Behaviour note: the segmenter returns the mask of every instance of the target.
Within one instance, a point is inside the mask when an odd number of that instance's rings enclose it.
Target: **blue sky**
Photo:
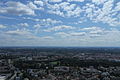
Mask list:
[[[0,0],[0,46],[82,46],[86,47],[93,46],[109,46],[116,47],[120,46],[120,1],[118,0]]]

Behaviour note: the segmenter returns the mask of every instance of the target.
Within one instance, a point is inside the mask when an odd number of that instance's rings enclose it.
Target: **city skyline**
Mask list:
[[[118,0],[24,0],[1,0],[0,3],[0,46],[79,46],[84,47],[95,46],[97,47],[102,46],[106,46],[111,47],[109,46],[116,47],[120,47],[120,1]]]

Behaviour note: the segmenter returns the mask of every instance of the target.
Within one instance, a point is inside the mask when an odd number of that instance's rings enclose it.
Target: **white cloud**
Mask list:
[[[36,24],[34,25],[35,31],[35,33],[38,34],[41,30],[42,25],[40,24]]]
[[[42,19],[41,22],[43,23],[54,24],[58,24],[63,22],[59,20],[50,19],[52,18],[48,18],[46,19]]]
[[[84,0],[66,0],[69,2],[84,2]]]
[[[88,33],[93,34],[99,34],[103,33],[103,30],[93,30],[95,31],[91,31]]]
[[[51,36],[43,36],[45,37],[41,37],[41,39],[55,39]]]
[[[62,22],[62,21],[49,18],[45,19],[38,19],[37,20],[39,23],[35,25],[34,24],[34,28],[36,28],[35,33],[38,33],[42,31],[41,28],[42,27],[54,26],[56,24],[61,24]],[[49,29],[50,30],[46,29],[46,30],[43,30],[49,32],[51,30]],[[36,19],[32,19],[35,20],[36,20]]]
[[[4,32],[5,35],[10,37],[11,38],[19,41],[20,40],[24,40],[22,41],[27,40],[25,41],[32,40],[39,40],[40,38],[36,36],[31,32],[28,30],[19,29],[15,30],[11,30]]]
[[[120,3],[119,1],[116,5],[115,10],[116,11],[120,11]]]
[[[66,16],[69,17],[74,16],[75,17],[79,17],[81,12],[83,11],[79,8],[81,7],[77,7],[73,10],[71,10],[67,12]]]
[[[98,4],[102,4],[107,1],[109,0],[92,0],[93,3]]]
[[[21,30],[17,29],[18,30],[14,30],[5,32],[7,34],[15,36],[24,36],[32,34],[30,32],[25,30]]]
[[[90,37],[91,35],[96,36],[102,35],[106,33],[105,31],[107,31],[105,29],[100,27],[92,26],[93,27],[88,27],[82,28],[79,30],[86,31],[89,33]]]
[[[8,19],[15,20],[19,20],[19,19],[11,17],[4,16],[0,16],[1,19]]]
[[[70,34],[63,32],[58,32],[54,34],[63,38],[71,36],[70,35]]]
[[[67,29],[75,29],[75,27],[64,25],[59,25],[61,26],[57,26],[50,28],[43,30],[46,32],[57,31]]]
[[[33,2],[30,2],[27,4],[29,8],[30,7],[32,9],[37,9],[37,7],[34,3],[33,5]]]
[[[47,4],[49,11],[48,9],[48,13],[54,14],[64,17],[76,17],[80,16],[80,14],[82,11],[80,7],[75,4],[71,4],[68,2],[63,2],[59,4],[52,4],[54,5],[48,4]]]
[[[50,18],[42,19],[36,18],[24,17],[23,18],[23,19],[30,20],[37,22],[39,22],[43,25],[47,24],[45,25],[51,25],[63,23],[61,20],[57,20]]]
[[[41,7],[37,7],[33,2],[29,2],[27,5],[28,7],[34,10],[43,10],[43,8]]]
[[[52,18],[48,18],[46,19],[37,19],[37,20],[39,23],[35,25],[34,24],[34,28],[36,28],[35,32],[36,30],[36,33],[38,33],[42,31],[42,29],[40,28],[45,27],[54,26],[56,24],[61,24],[63,22],[59,20],[50,19]],[[51,30],[46,29],[48,30],[43,30],[48,32]],[[35,20],[34,18],[33,20]]]
[[[41,1],[35,0],[34,3],[40,6],[43,6],[44,5],[43,1]]]
[[[19,26],[28,27],[30,25],[27,23],[22,23],[18,24]]]
[[[80,2],[83,0],[68,0],[68,2],[63,2],[59,3],[51,4],[49,2],[45,4],[44,3],[43,5],[44,1],[36,0],[33,2],[29,2],[26,4],[24,4],[20,2],[9,1],[4,4],[4,6],[0,7],[0,13],[5,13],[19,15],[35,15],[35,10],[41,10],[44,8],[42,7],[38,7],[38,5],[42,5],[41,6],[45,5],[46,7],[46,11],[51,14],[55,14],[66,18],[67,17],[71,18],[72,17],[77,17],[81,18],[81,15],[84,15],[84,19],[89,19],[93,22],[99,23],[100,22],[109,24],[111,26],[116,26],[120,25],[120,23],[119,18],[120,20],[119,13],[120,9],[119,6],[120,2],[114,3],[114,0],[92,0],[92,3],[87,3],[84,5],[80,6],[74,3],[74,4],[69,2],[74,1],[80,1]],[[56,0],[55,1],[53,0],[53,2],[59,2],[59,0],[58,1]],[[101,6],[95,5],[97,4],[101,4]],[[36,21],[39,21],[39,19],[36,19]],[[55,23],[55,21],[52,22]],[[94,3],[96,4],[93,4]]]
[[[47,0],[50,2],[62,2],[62,0]]]
[[[84,5],[82,9],[75,4],[71,4],[67,2],[63,2],[59,4],[55,4],[53,5],[49,4],[47,5],[49,10],[47,11],[50,13],[58,15],[64,17],[81,17],[80,15],[81,13],[86,14],[84,17],[86,17],[87,14],[88,19],[89,18],[94,22],[99,22],[103,21],[101,22],[106,23],[112,26],[119,25],[119,22],[118,24],[117,19],[112,17],[113,13],[114,15],[115,17],[115,12],[114,14],[112,10],[112,6],[114,5],[110,5],[114,3],[113,2],[112,0],[110,1],[104,1],[103,5],[102,3],[103,7],[102,8],[98,8],[100,7],[93,4],[89,3],[86,5]],[[115,8],[117,12],[119,10],[119,6]],[[115,4],[117,5],[120,3]],[[82,12],[85,11],[84,13]]]
[[[60,20],[51,19],[51,18],[42,19],[34,18],[36,19],[28,17],[24,17],[23,19],[30,20],[37,22],[38,23],[33,26],[35,29],[35,33],[38,33],[42,31],[42,29],[40,28],[46,27],[46,28],[50,26],[55,26],[56,24],[59,25],[57,24],[61,25],[63,22]],[[45,30],[43,31],[47,31],[49,30]]]
[[[90,34],[90,37],[94,37],[93,38],[97,37],[101,37],[101,35],[99,34]]]
[[[31,32],[27,30],[22,30],[18,29],[16,30],[11,30],[4,32],[0,32],[0,38],[1,36],[0,41],[1,45],[0,46],[4,45],[7,46],[11,46],[9,45],[16,46],[26,46],[31,45],[31,46],[40,44],[41,45],[45,45],[46,44],[47,45],[51,43],[52,44],[54,44],[50,42],[54,40],[55,39],[51,36],[44,36],[40,37],[35,35]]]
[[[113,29],[105,31],[107,33],[101,36],[101,34],[99,38],[98,36],[94,41],[93,39],[95,38],[92,38],[92,41],[98,42],[101,41],[101,43],[105,43],[105,45],[110,44],[114,45],[115,44],[117,43],[118,44],[120,40],[120,36],[119,38],[120,34],[120,31],[116,29]],[[99,35],[99,34],[98,33],[98,35]]]
[[[72,38],[77,36],[78,37],[87,35],[86,34],[86,32],[66,32],[68,33],[64,32],[58,32],[54,34],[63,38],[69,37]]]
[[[91,31],[95,30],[93,31],[100,30],[102,29],[100,27],[93,26],[89,27],[81,28],[80,30],[90,31],[93,30]]]
[[[119,7],[120,2],[116,2],[116,4],[114,0],[91,0],[91,2],[89,2],[81,6],[78,6],[80,5],[74,3],[74,4],[70,2],[73,1],[83,1],[81,0],[68,0],[68,2],[64,2],[53,4],[51,4],[47,3],[47,12],[51,14],[55,14],[63,17],[66,18],[66,17],[69,18],[75,17],[80,18],[84,18],[84,21],[90,20],[94,23],[97,23],[102,22],[104,24],[109,24],[111,26],[116,26],[120,25],[120,20],[119,22],[120,17],[119,13],[120,9]]]
[[[113,9],[113,4],[114,0],[110,0],[110,1],[105,2],[102,9],[102,13],[105,15],[109,15],[107,14],[111,13],[112,7]]]
[[[83,32],[73,32],[69,34],[72,36],[83,36],[87,33]]]
[[[103,4],[103,7],[96,18],[97,23],[98,22],[101,21],[104,23],[106,23],[110,25],[111,26],[116,26],[120,24],[118,24],[119,22],[117,20],[117,18],[113,17],[115,15],[112,16],[113,13],[114,15],[113,9],[114,11],[113,6],[114,6],[113,3],[115,1],[111,0],[106,2]]]
[[[5,13],[17,15],[35,15],[35,13],[33,9],[32,9],[26,5],[22,3],[19,2],[9,1],[7,2],[6,2],[4,7],[0,7],[1,11],[0,9],[0,13]]]
[[[34,28],[40,28],[42,26],[40,24],[36,24],[35,26],[34,24]]]
[[[107,29],[100,27],[95,26],[91,26],[91,27],[80,28],[79,30],[81,31],[85,31],[87,34],[87,36],[92,37],[100,37],[108,33],[105,32],[109,31]]]
[[[120,34],[120,30],[113,28],[111,30],[107,31],[106,30],[107,34],[103,36],[105,36],[105,39],[107,39],[107,41],[111,41],[110,40],[114,42],[116,41],[120,41],[120,36],[119,38]]]
[[[7,26],[0,24],[0,29],[6,28]]]
[[[76,45],[80,45],[83,44],[85,46],[90,46],[88,45],[93,46],[93,45],[96,46],[109,46],[107,45],[111,46],[120,45],[120,44],[118,44],[120,40],[120,36],[119,38],[120,34],[120,31],[116,29],[112,29],[110,30],[105,30],[105,33],[107,33],[103,35],[101,34],[96,34],[86,33],[82,32],[86,35],[82,36],[83,35],[79,36],[75,36],[74,34],[74,36],[70,34],[70,32],[59,32],[55,33],[56,36],[60,36],[61,38],[59,38],[60,40],[62,37],[62,42],[64,39],[64,41],[68,41],[63,44],[67,44],[65,43],[70,42],[72,41],[72,43],[70,44],[74,45],[72,44]],[[72,33],[78,34],[77,33],[79,34],[79,32],[71,32]],[[81,31],[80,33],[82,34]]]
[[[115,5],[114,4],[114,0],[102,0],[100,1],[103,1],[101,7],[101,8],[98,6],[94,4],[92,4],[90,3],[83,7],[83,8],[85,11],[85,16],[86,16],[92,21],[97,23],[100,22],[109,24],[111,26],[116,26],[120,25],[120,24],[119,20],[117,16],[118,16],[119,10],[118,12],[119,8],[118,7],[114,7]],[[100,0],[94,0],[99,2]],[[116,3],[116,5],[118,4],[120,3]]]

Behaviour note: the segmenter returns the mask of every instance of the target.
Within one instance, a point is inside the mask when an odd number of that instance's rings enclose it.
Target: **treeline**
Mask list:
[[[107,67],[112,66],[120,66],[120,62],[113,61],[103,60],[81,60],[74,58],[75,59],[65,58],[61,60],[61,65],[67,65],[77,67],[87,67],[92,66],[96,67],[101,66]]]

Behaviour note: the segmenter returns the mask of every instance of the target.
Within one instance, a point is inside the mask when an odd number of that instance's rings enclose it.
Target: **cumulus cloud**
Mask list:
[[[35,23],[34,28],[40,28],[42,26],[40,24],[36,24]]]
[[[69,34],[72,36],[83,36],[87,33],[83,32],[73,32]]]
[[[99,5],[99,4],[103,4],[105,2],[109,0],[92,0],[92,2]]]
[[[43,8],[41,7],[37,7],[33,2],[29,2],[27,5],[28,7],[34,10],[43,10]]]
[[[116,5],[115,10],[116,11],[120,11],[120,3],[119,1]]]
[[[7,28],[7,26],[0,24],[0,29]]]
[[[21,41],[19,40],[24,40],[22,41],[27,40],[25,41],[30,40],[39,40],[40,38],[39,37],[34,35],[33,33],[28,30],[16,29],[18,30],[11,30],[4,32],[3,32],[6,36],[10,36],[7,38],[9,39],[9,37],[13,39],[17,40]]]
[[[34,21],[38,20],[36,21],[40,23],[35,24],[33,27],[35,28],[35,32],[38,33],[42,31],[41,28],[46,27],[53,26],[57,24],[58,26],[58,24],[62,24],[63,22],[62,21],[49,18],[45,19],[31,19]],[[50,31],[47,29],[43,31],[48,31],[46,32]]]
[[[62,0],[47,0],[50,2],[62,2]]]
[[[120,25],[120,23],[119,19],[120,19],[119,15],[120,7],[119,9],[120,5],[119,7],[120,2],[116,2],[114,5],[114,0],[91,0],[92,3],[89,2],[84,5],[80,6],[74,3],[71,3],[71,1],[84,2],[84,0],[68,0],[68,2],[62,2],[62,0],[52,0],[45,3],[47,4],[43,4],[46,2],[44,1],[42,1],[36,0],[32,2],[28,2],[27,4],[20,3],[22,2],[9,1],[3,4],[5,6],[0,7],[0,13],[5,13],[19,15],[35,15],[35,10],[41,10],[45,9],[41,6],[45,5],[46,11],[47,12],[51,14],[55,14],[63,17],[69,17],[69,18],[73,17],[77,17],[81,18],[81,15],[85,15],[83,16],[86,20],[87,18],[89,19],[93,22],[101,22],[109,24],[111,26],[116,26]],[[48,2],[61,2],[59,3],[51,4]],[[40,19],[36,19],[37,22]],[[100,4],[100,6],[98,5],[95,4]],[[37,7],[40,6],[42,7]]]
[[[118,6],[116,6],[119,2],[118,3],[117,2],[115,6],[114,1],[115,0],[94,0],[92,1],[97,3],[100,2],[99,4],[101,4],[101,7],[91,3],[89,3],[85,6],[83,8],[85,12],[85,16],[87,16],[91,21],[99,23],[98,22],[106,23],[110,25],[111,26],[116,26],[120,25],[120,23],[118,17],[117,18],[119,11],[118,12],[119,8],[116,7]]]
[[[34,3],[40,6],[43,6],[44,4],[44,2],[42,1],[35,0]]]
[[[26,5],[20,2],[9,1],[5,3],[4,6],[5,7],[0,7],[1,11],[0,9],[0,13],[14,14],[17,15],[35,15],[35,14],[34,10],[29,7]]]
[[[75,27],[64,25],[59,25],[61,26],[57,26],[50,28],[43,30],[46,32],[57,31],[66,29],[70,30],[71,29],[75,29]]]
[[[63,2],[55,4],[51,4],[47,3],[47,9],[48,9],[47,11],[48,13],[57,15],[61,16],[65,18],[68,17],[68,18],[75,17],[80,18],[80,19],[84,17],[84,19],[87,19],[84,21],[90,20],[94,23],[98,23],[101,22],[105,24],[109,24],[111,26],[116,26],[120,25],[120,20],[119,22],[120,17],[119,13],[120,9],[119,6],[120,2],[116,2],[116,4],[114,0],[91,0],[91,2],[89,2],[81,6],[80,6],[76,4],[70,3],[72,1],[80,1],[78,2],[82,1],[81,2],[85,0],[68,0],[68,2]]]
[[[100,37],[102,36],[99,34],[91,34],[89,35],[91,38]]]
[[[60,20],[56,20],[51,18],[44,18],[46,19],[42,18],[44,19],[35,18],[27,17],[23,17],[23,19],[30,20],[37,22],[39,22],[43,25],[51,25],[64,23]]]
[[[63,22],[59,20],[50,19],[52,18],[49,18],[40,20],[42,23],[53,24],[58,24]]]
[[[68,2],[63,2],[59,4],[53,4],[55,5],[48,4],[48,10],[49,8],[48,13],[50,13],[54,14],[64,17],[74,17],[72,16],[76,17],[80,16],[80,14],[82,11],[80,7],[75,4],[71,4]]]
[[[41,39],[55,39],[51,36],[43,36],[45,37],[41,37]]]
[[[30,7],[32,9],[37,9],[37,7],[34,3],[33,5],[33,2],[30,2],[27,4],[29,8]]]
[[[120,36],[119,38],[120,34],[120,31],[116,29],[110,29],[112,30],[108,30],[107,29],[106,34],[103,35],[95,34],[90,35],[91,39],[90,37],[92,43],[93,41],[94,45],[96,41],[97,44],[98,42],[103,45],[104,43],[104,45],[108,45],[112,46],[115,45],[113,46],[118,45],[120,45],[120,44],[118,44],[120,40]]]
[[[68,37],[71,35],[65,32],[58,32],[53,35],[55,35],[59,36],[63,38]]]
[[[88,33],[93,34],[101,34],[105,32],[102,30],[93,30],[95,31],[91,31]]]
[[[68,2],[84,2],[84,0],[68,0]]]
[[[18,30],[14,30],[5,32],[7,34],[15,36],[21,36],[30,35],[31,33],[30,32],[25,30],[21,30],[17,29]]]
[[[95,30],[93,31],[100,30],[101,30],[101,27],[92,26],[90,27],[81,28],[80,30],[91,31],[92,31]]]
[[[90,35],[94,35],[97,36],[98,35],[99,36],[99,35],[102,35],[105,34],[105,32],[106,30],[104,28],[93,26],[92,27],[85,27],[85,28],[82,28],[80,30],[82,30],[82,31],[88,31]],[[98,35],[98,34],[100,34]]]
[[[54,26],[56,24],[62,24],[62,21],[49,18],[45,19],[37,19],[37,23],[38,21],[39,23],[34,25],[34,28],[36,28],[35,32],[37,33],[41,32],[41,28],[43,27]],[[48,31],[51,31],[47,29],[43,31],[50,32]],[[32,19],[35,20],[36,22],[36,19]]]
[[[107,45],[106,43],[110,44],[109,45],[112,44],[113,45],[117,42],[119,42],[120,38],[119,36],[120,34],[119,35],[120,31],[116,29],[112,29],[110,30],[105,30],[106,34],[102,35],[103,34],[95,34],[97,33],[94,34],[82,32],[58,32],[54,34],[57,36],[59,36],[63,39],[68,41],[68,43],[71,39],[74,43],[74,44],[78,45],[76,44],[83,44],[85,41],[86,44],[83,45],[89,46],[87,45],[99,45],[99,47],[101,43],[103,46],[103,44]],[[75,36],[78,34],[84,34],[84,36],[82,35]],[[75,35],[70,35],[74,33],[75,33]],[[78,41],[77,42],[77,43],[74,42]],[[82,43],[79,42],[82,41]],[[99,42],[100,44],[98,44]]]
[[[30,25],[27,23],[22,23],[18,24],[19,26],[28,27]]]
[[[54,34],[63,38],[70,37],[82,36],[86,35],[86,32],[58,32]]]

